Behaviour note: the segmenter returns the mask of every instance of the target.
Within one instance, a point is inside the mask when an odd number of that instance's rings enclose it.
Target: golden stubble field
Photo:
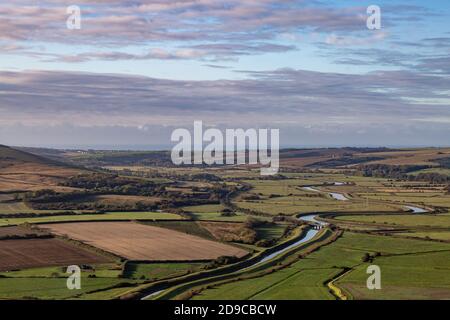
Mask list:
[[[218,242],[208,240],[173,230],[130,222],[82,222],[76,223],[46,224],[45,228],[58,235],[65,235],[71,238],[85,243],[130,260],[161,261],[179,261],[210,260],[215,259],[221,256],[232,256],[241,257],[246,256],[248,252],[242,249],[229,245]]]

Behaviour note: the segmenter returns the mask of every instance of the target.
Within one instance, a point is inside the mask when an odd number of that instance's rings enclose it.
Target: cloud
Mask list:
[[[0,143],[13,144],[79,145],[122,144],[167,144],[172,128],[185,127],[190,128],[194,120],[203,120],[205,124],[223,128],[281,128],[282,144],[299,145],[394,145],[445,144],[450,131],[447,122],[437,122],[436,119],[450,119],[450,107],[444,101],[450,101],[450,79],[443,76],[409,71],[372,72],[358,75],[316,72],[290,69],[280,69],[271,71],[239,71],[249,78],[241,80],[192,81],[167,80],[136,76],[109,74],[38,71],[16,72],[0,72]]]
[[[366,29],[366,7],[362,5],[337,6],[319,1],[289,0],[230,0],[226,1],[208,0],[189,0],[177,1],[155,0],[128,1],[104,0],[95,2],[83,0],[77,2],[81,9],[81,30],[70,30],[66,28],[68,2],[60,0],[46,0],[37,2],[32,0],[18,0],[0,4],[0,48],[3,55],[25,56],[37,63],[70,63],[71,70],[78,64],[93,61],[193,60],[214,65],[229,62],[246,61],[240,57],[268,54],[280,54],[302,50],[302,46],[312,44],[318,48],[317,55],[326,59],[331,64],[338,64],[356,67],[367,66],[407,68],[413,70],[425,59],[441,58],[437,55],[449,47],[449,39],[444,33],[418,41],[400,34],[405,31],[395,27],[420,23],[426,13],[428,17],[437,14],[423,6],[405,5],[382,5],[382,30],[372,31]],[[438,62],[428,61],[421,66],[432,65]]]
[[[327,6],[318,1],[264,0],[230,0],[226,1],[208,0],[194,0],[172,1],[161,0],[125,1],[105,0],[97,2],[81,0],[77,2],[81,9],[81,30],[67,30],[66,25],[68,2],[60,0],[46,0],[37,2],[30,0],[18,0],[13,3],[7,2],[0,4],[0,41],[26,43],[76,45],[107,48],[108,50],[95,50],[70,56],[57,54],[50,51],[41,53],[43,60],[74,62],[102,59],[106,60],[153,59],[188,59],[208,57],[215,60],[226,59],[233,56],[289,51],[298,49],[291,45],[287,46],[277,43],[280,39],[291,41],[298,41],[301,32],[333,33],[340,32],[352,33],[364,30],[367,16],[365,6],[355,6],[346,8]],[[126,46],[137,45],[158,48],[167,48],[167,44],[175,44],[179,48],[174,52],[134,54],[116,49]],[[421,9],[410,5],[388,14],[396,18]],[[335,37],[331,35],[330,42],[337,43],[355,42],[351,35]],[[17,54],[40,56],[37,52],[30,52],[16,49]]]
[[[425,72],[434,72],[442,74],[450,75],[450,55],[446,55],[448,56],[443,56],[431,58],[426,58],[422,59],[420,65],[419,64],[420,69],[424,71]]]
[[[350,36],[343,36],[332,34],[326,37],[325,43],[330,45],[347,46],[357,46],[371,44],[375,43],[375,42],[384,40],[387,36],[387,33],[382,31],[372,32],[374,33],[369,36],[358,37]]]
[[[450,79],[406,71],[375,72],[362,75],[327,73],[288,69],[261,72],[244,72],[252,78],[241,80],[192,81],[166,80],[135,76],[66,72],[0,72],[0,102],[2,113],[1,123],[18,122],[26,124],[58,124],[69,121],[89,125],[141,125],[155,123],[171,125],[201,119],[217,123],[243,123],[248,124],[250,120],[257,124],[268,120],[279,121],[317,122],[324,123],[330,117],[342,117],[351,116],[354,122],[402,121],[414,115],[418,117],[437,117],[449,114],[450,110],[442,105],[442,99],[449,98]],[[433,99],[441,102],[433,104]]]
[[[136,54],[117,51],[107,52],[89,52],[73,55],[50,54],[48,59],[45,61],[55,61],[72,63],[83,62],[94,60],[112,61],[125,60],[155,60],[153,59],[163,60],[198,59],[208,56],[208,53],[204,51],[188,48],[175,50],[172,51],[159,48],[151,48],[148,53],[142,54]]]
[[[94,60],[112,61],[123,60],[179,60],[204,59],[202,60],[217,61],[230,60],[235,56],[257,54],[276,52],[285,52],[295,50],[295,46],[278,45],[267,43],[260,43],[249,45],[225,43],[220,44],[202,45],[196,45],[191,47],[181,48],[170,50],[159,48],[152,48],[147,53],[141,54],[136,54],[118,51],[100,52],[89,52],[73,55],[51,54],[41,54],[42,57],[47,57],[46,61],[56,61],[72,63],[82,62]]]

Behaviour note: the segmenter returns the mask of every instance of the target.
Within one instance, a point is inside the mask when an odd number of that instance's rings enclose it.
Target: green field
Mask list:
[[[118,276],[122,274],[121,265],[111,264],[93,266],[96,270],[82,270],[81,275],[81,290],[71,290],[67,289],[66,281],[68,275],[62,267],[55,267],[37,268],[6,272],[0,273],[0,299],[64,299],[75,298],[89,292],[108,289],[114,286],[121,284],[128,283],[132,284],[137,281],[126,279],[122,279]],[[126,289],[122,287],[122,291]]]
[[[120,283],[126,283],[126,280],[115,278],[84,278],[81,282],[81,290],[69,290],[66,285],[67,278],[1,278],[0,294],[0,298],[5,299],[28,299],[32,298],[43,299],[65,299],[72,298],[84,293],[107,288],[117,285]]]
[[[340,270],[334,269],[300,270],[293,267],[275,273],[270,275],[253,279],[239,281],[209,289],[194,297],[194,300],[236,300],[249,300],[253,299],[260,300],[264,300],[281,299],[285,300],[324,299],[333,299],[333,297],[328,291],[326,287],[322,286],[322,281],[336,274]]]
[[[333,175],[317,174],[315,175],[308,175],[303,179],[297,178],[273,181],[269,180],[246,180],[245,182],[249,184],[253,187],[250,191],[233,201],[237,207],[273,215],[283,214],[292,215],[299,213],[320,212],[335,212],[347,211],[351,212],[356,211],[395,212],[401,210],[401,205],[378,201],[368,201],[364,198],[352,198],[351,201],[339,201],[332,198],[328,193],[330,191],[346,194],[350,192],[361,191],[367,191],[369,186],[381,187],[382,185],[379,179],[356,177],[348,177],[341,175]],[[305,190],[302,187],[306,185],[319,185],[325,183],[331,183],[335,181],[342,182],[352,182],[359,181],[357,186],[350,185],[338,186],[315,187],[323,192],[317,192]],[[246,195],[258,196],[260,199],[245,199]]]
[[[97,265],[93,266],[95,270],[82,270],[81,275],[81,290],[68,290],[66,286],[67,275],[62,267],[53,267],[26,269],[17,271],[3,272],[0,273],[0,299],[21,299],[25,298],[42,299],[110,299],[130,289],[133,285],[147,281],[154,281],[184,275],[188,273],[199,271],[203,269],[204,264],[200,263],[128,263],[122,277],[122,266],[119,264],[113,264]],[[120,288],[116,288],[119,284]]]
[[[385,224],[392,225],[410,227],[431,227],[450,228],[450,214],[437,214],[433,215],[429,214],[415,215],[408,215],[366,215],[344,216],[339,216],[335,217],[336,220],[343,221],[357,222],[368,223]]]
[[[299,213],[322,212],[338,212],[342,211],[353,212],[369,211],[384,212],[395,212],[399,211],[399,207],[394,205],[379,203],[370,203],[368,207],[364,201],[340,201],[327,198],[292,197],[282,197],[276,198],[262,200],[248,201],[238,201],[234,203],[240,208],[252,210],[267,213],[273,215],[283,214],[292,215]]]
[[[144,293],[151,288],[161,288],[162,283],[170,288],[152,299],[297,300],[324,299],[450,299],[450,196],[446,184],[436,184],[411,176],[407,179],[397,180],[397,167],[393,172],[351,165],[352,148],[344,151],[326,150],[307,151],[308,156],[327,162],[317,166],[307,166],[309,159],[294,159],[292,151],[287,152],[288,160],[275,177],[261,177],[259,168],[252,166],[181,167],[163,166],[170,153],[154,154],[157,158],[135,163],[136,159],[145,160],[146,152],[89,151],[88,154],[72,152],[72,159],[79,164],[112,169],[101,173],[85,172],[86,177],[63,177],[50,186],[73,186],[77,192],[68,197],[49,193],[25,194],[26,190],[17,190],[37,208],[80,208],[73,213],[60,210],[33,210],[11,192],[0,193],[0,226],[34,223],[39,224],[62,222],[126,220],[178,231],[213,241],[222,241],[248,250],[250,254],[245,259],[257,259],[290,244],[310,227],[293,218],[299,214],[328,213],[330,226],[324,228],[311,240],[250,268],[244,268],[250,263],[223,258],[203,263],[180,261],[169,262],[131,261],[117,258],[110,263],[82,267],[82,290],[68,290],[66,286],[67,275],[63,267],[34,268],[0,273],[0,299],[112,299],[128,293]],[[367,290],[367,267],[372,264],[381,267],[382,290]],[[3,231],[2,242],[11,237],[36,237],[16,228],[9,228]],[[112,231],[105,240],[123,246],[131,252],[136,248]],[[413,151],[396,151],[392,154],[411,154],[401,156],[399,165],[415,162]],[[406,205],[415,205],[429,209],[430,213],[412,214],[405,210]],[[428,153],[437,156],[438,150],[420,150],[417,161],[428,163]],[[410,174],[429,173],[450,174],[450,169],[428,168]],[[364,150],[358,156],[379,158],[388,151],[375,152]],[[347,201],[333,199],[329,192],[344,194]],[[106,209],[118,211],[95,215],[95,209]],[[158,212],[124,212],[129,209],[157,210]],[[64,204],[65,199],[73,199],[77,206],[69,207]],[[391,178],[364,177],[368,174],[381,175]],[[179,214],[159,212],[163,210],[185,212]],[[47,177],[42,182],[42,188],[47,188],[47,182]],[[210,202],[217,204],[185,206]],[[253,219],[270,222],[257,224]],[[388,163],[396,160],[386,155]],[[307,185],[317,190],[304,190]],[[154,183],[134,183],[140,180]],[[316,157],[324,152],[327,156]],[[37,161],[32,155],[30,161]]]
[[[372,254],[379,252],[385,255],[396,255],[407,256],[404,254],[443,250],[448,250],[441,256],[436,256],[437,261],[437,267],[444,267],[443,272],[439,272],[439,277],[434,277],[434,281],[427,281],[423,287],[425,292],[429,286],[441,286],[442,282],[450,283],[450,258],[450,244],[444,244],[426,241],[394,238],[390,237],[359,234],[347,232],[334,243],[328,245],[300,260],[289,267],[262,277],[238,281],[213,287],[204,291],[194,299],[333,299],[334,297],[323,284],[325,282],[346,268],[353,268],[357,271],[362,262],[362,258],[367,252]],[[400,263],[401,272],[405,275],[395,282],[390,276],[383,280],[386,286],[395,286],[399,284],[408,284],[408,265]],[[347,285],[347,277],[343,277],[338,283],[343,285],[351,294],[350,299],[359,297]],[[349,283],[365,288],[367,276],[364,272],[364,277]],[[429,272],[424,269],[415,274],[420,278],[420,272]],[[424,260],[421,265],[427,265],[430,261]],[[417,259],[422,259],[418,254]],[[391,265],[395,266],[395,260]],[[390,268],[387,263],[386,269]]]
[[[137,279],[157,280],[179,276],[198,271],[200,271],[205,264],[199,263],[133,263],[129,262],[124,272],[124,277],[128,278]]]
[[[399,203],[408,204],[416,204],[428,206],[436,206],[445,207],[450,209],[450,195],[446,194],[443,192],[412,192],[382,192],[362,193],[358,193],[358,196],[372,200],[390,201]]]
[[[65,210],[36,210],[29,207],[23,202],[0,202],[0,214],[5,215],[9,215],[13,216],[15,214],[29,213],[38,214],[45,214],[54,213],[65,212]],[[78,211],[73,211],[76,212]]]
[[[39,277],[43,278],[58,277],[64,277],[68,275],[64,271],[62,267],[45,267],[41,268],[36,268],[5,272],[0,272],[0,276],[11,278],[32,278]],[[98,277],[103,278],[117,278],[122,272],[120,265],[110,264],[105,264],[103,265],[95,265],[95,270],[86,270],[82,271],[81,276],[83,277],[87,277],[94,274]]]
[[[122,295],[126,292],[130,290],[130,288],[128,287],[119,287],[121,288],[116,288],[103,290],[89,293],[85,293],[81,295],[76,297],[72,297],[71,299],[78,300],[110,300],[118,297]]]
[[[191,221],[159,221],[153,222],[142,222],[143,224],[166,228],[185,233],[193,235],[212,240],[215,238],[205,229],[200,226],[197,222]]]
[[[450,169],[446,168],[426,168],[428,169],[424,169],[408,173],[411,175],[417,175],[421,173],[436,173],[444,175],[450,175]]]
[[[178,219],[183,219],[178,215],[169,213],[151,212],[109,212],[104,214],[89,214],[71,215],[51,216],[27,218],[15,218],[5,219],[7,218],[0,219],[0,226],[7,225],[15,225],[25,223],[41,223],[64,222],[75,221],[114,220],[155,220]]]
[[[409,237],[416,237],[426,239],[434,239],[439,240],[450,241],[450,231],[443,231],[439,232],[429,231],[423,231],[425,232],[421,232],[395,233],[398,235]]]
[[[283,234],[286,227],[282,225],[271,225],[267,226],[263,225],[263,226],[255,228],[255,229],[257,233],[258,239],[268,239],[266,240],[277,239],[284,235]]]
[[[37,211],[32,209],[25,205],[25,203],[21,202],[0,202],[0,214],[5,214],[26,213],[33,213]]]
[[[226,207],[220,204],[215,205],[214,203],[210,205],[188,206],[181,208],[184,210],[191,213],[195,220],[201,220],[226,221],[244,221],[248,218],[243,214],[239,212],[232,216],[222,216],[221,211]]]
[[[206,204],[208,205],[189,206],[183,207],[182,209],[189,212],[198,213],[202,213],[219,212],[226,208],[225,207],[225,206],[221,204]]]
[[[355,270],[346,275],[341,279],[337,281],[338,285],[343,287],[347,291],[356,299],[448,299],[450,292],[450,248],[446,251],[442,252],[420,253],[415,253],[386,257],[381,257],[377,258],[371,263],[379,266],[381,270],[381,290],[368,290],[365,284],[367,277],[366,269],[369,264],[365,263],[355,268]],[[411,247],[411,252],[415,249]]]

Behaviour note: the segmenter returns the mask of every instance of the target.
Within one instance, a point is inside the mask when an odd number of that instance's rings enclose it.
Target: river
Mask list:
[[[344,194],[332,192],[328,192],[329,195],[335,199],[341,201],[345,201],[350,200],[343,195]],[[311,187],[303,187],[303,189],[307,191],[318,192],[322,192],[321,190],[315,189]],[[342,183],[335,182],[334,184],[337,185],[342,185]]]
[[[413,211],[411,212],[414,213],[424,213],[428,212],[428,211],[424,209],[419,207],[409,206],[403,206],[406,208]]]
[[[319,230],[311,229],[306,232],[304,237],[284,248],[270,254],[258,261],[249,266],[242,269],[239,271],[244,271],[254,267],[270,260],[289,250],[306,242],[312,239],[318,234]],[[297,219],[308,222],[313,222],[324,226],[328,223],[326,223],[315,219],[316,215],[315,213],[310,215],[302,216]],[[142,298],[142,300],[148,299],[158,295],[164,291],[171,288],[167,288],[167,289],[155,291]]]
[[[314,229],[309,229],[306,233],[304,237],[288,246],[284,248],[270,254],[266,256],[260,260],[245,268],[239,271],[244,271],[250,268],[254,267],[274,258],[285,252],[310,240],[316,236],[319,231]],[[307,215],[298,217],[298,219],[306,222],[310,222],[318,224],[322,226],[328,225],[326,224],[328,223],[320,221],[316,219],[317,214],[311,214]],[[335,200],[345,201],[350,200],[340,193],[328,192]],[[405,206],[405,208],[411,209],[413,213],[424,213],[428,211],[418,207],[410,206]],[[171,288],[166,289],[160,290],[153,292],[142,298],[142,300],[148,299],[155,296]],[[303,187],[303,189],[308,191],[315,192],[323,192],[311,187]],[[338,182],[334,182],[334,185],[343,185],[343,183]]]

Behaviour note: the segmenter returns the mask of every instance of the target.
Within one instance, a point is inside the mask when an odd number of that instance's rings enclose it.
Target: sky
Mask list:
[[[202,120],[205,127],[228,128],[264,128],[280,130],[280,145],[286,147],[375,146],[407,147],[412,146],[450,146],[450,2],[446,0],[417,1],[353,0],[342,1],[264,0],[149,0],[135,1],[95,0],[0,1],[0,144],[67,148],[140,149],[158,149],[171,147],[170,134],[176,128],[192,129],[194,120]],[[367,7],[377,5],[381,11],[381,29],[369,29]],[[80,29],[67,28],[67,20],[72,23],[69,4],[80,8]]]

